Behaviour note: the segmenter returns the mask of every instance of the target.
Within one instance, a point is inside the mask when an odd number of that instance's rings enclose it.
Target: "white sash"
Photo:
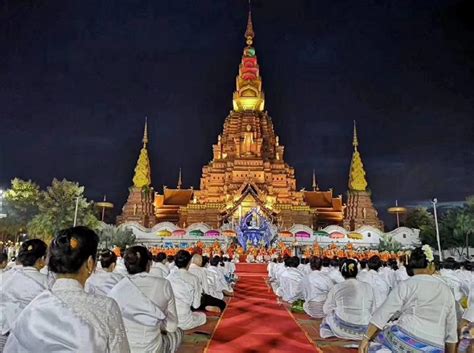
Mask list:
[[[118,304],[121,310],[123,318],[142,325],[152,327],[157,327],[166,317],[162,310],[152,301],[127,277],[125,277],[115,286],[109,294],[109,297],[113,298]]]

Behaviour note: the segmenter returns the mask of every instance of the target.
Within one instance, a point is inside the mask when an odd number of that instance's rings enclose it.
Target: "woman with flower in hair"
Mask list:
[[[340,271],[345,280],[330,289],[323,307],[323,311],[326,316],[321,324],[320,330],[320,334],[322,338],[336,337],[344,339],[357,340],[361,340],[364,333],[366,332],[371,315],[374,308],[375,301],[373,291],[369,284],[359,281],[356,278],[358,271],[356,260],[348,259],[342,262],[340,266]]]
[[[57,279],[51,289],[43,291],[24,309],[12,327],[3,353],[38,352],[80,352],[129,353],[129,347],[120,310],[116,302],[108,297],[98,295],[88,294],[84,291],[84,284],[95,268],[98,242],[99,238],[95,232],[85,227],[75,227],[60,231],[50,245],[48,262],[49,270],[57,274]]]
[[[428,244],[413,250],[407,266],[413,276],[407,280],[399,283],[392,291],[382,306],[375,311],[359,348],[359,353],[374,352],[380,353],[391,352],[402,352],[411,353],[419,352],[440,353],[444,352],[454,353],[457,340],[457,328],[455,302],[454,297],[450,289],[439,277],[433,276],[435,269],[433,253]],[[391,324],[387,325],[396,312],[398,319]]]
[[[1,331],[0,342],[0,353],[6,341],[9,332],[13,323],[24,308],[39,294],[48,288],[47,276],[39,272],[45,266],[45,257],[47,249],[47,245],[41,240],[37,239],[32,239],[22,243],[18,255],[17,262],[22,265],[12,269],[5,274],[0,283],[0,327]]]

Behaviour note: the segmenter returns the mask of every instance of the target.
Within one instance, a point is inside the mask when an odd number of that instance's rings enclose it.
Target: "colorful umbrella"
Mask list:
[[[182,237],[186,235],[186,231],[182,229],[178,229],[174,231],[173,230],[172,235],[178,237]]]
[[[189,235],[190,234],[192,236],[196,236],[200,237],[204,235],[204,234],[201,230],[197,229],[190,231]]]
[[[330,238],[333,239],[341,239],[345,238],[345,234],[338,232],[334,232],[330,234]]]
[[[314,236],[324,237],[328,237],[331,235],[327,232],[323,231],[315,231],[313,232]]]
[[[170,231],[166,230],[161,230],[157,232],[157,236],[162,237],[167,237],[171,236],[172,233]]]
[[[234,237],[236,236],[236,232],[233,230],[225,230],[221,233],[225,236],[228,237]]]
[[[205,233],[205,236],[210,237],[216,237],[220,236],[220,232],[217,230],[210,230]]]
[[[363,240],[364,236],[362,234],[354,232],[352,232],[347,235],[349,239]]]
[[[279,236],[282,237],[287,237],[285,238],[292,237],[293,237],[293,233],[292,233],[289,231],[281,231],[280,233],[279,231]]]
[[[302,231],[298,231],[295,235],[295,237],[302,238],[310,238],[311,236],[308,232]]]

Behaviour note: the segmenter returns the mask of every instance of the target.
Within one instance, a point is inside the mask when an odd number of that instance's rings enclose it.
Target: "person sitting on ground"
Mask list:
[[[95,232],[86,227],[73,227],[59,232],[52,242],[49,249],[48,263],[50,271],[57,273],[57,279],[51,290],[45,290],[34,299],[22,312],[14,323],[3,353],[36,352],[86,352],[125,353],[130,352],[120,310],[116,302],[108,297],[86,293],[83,288],[87,279],[95,269],[99,237]]]
[[[0,252],[0,275],[4,272],[6,267],[8,263],[8,255],[6,253],[2,252]]]
[[[323,318],[325,315],[323,311],[323,307],[329,292],[334,285],[333,281],[325,274],[321,272],[322,262],[321,258],[315,257],[310,260],[310,267],[312,272],[305,276],[300,282],[300,291],[304,300],[303,309],[309,315],[314,318]]]
[[[277,295],[283,299],[281,300],[291,303],[295,302],[297,300],[302,298],[300,290],[300,283],[303,277],[303,273],[297,269],[300,263],[299,258],[295,256],[287,258],[285,262],[286,269],[281,275],[279,281],[280,285],[277,291]]]
[[[1,299],[0,302],[0,335],[0,353],[6,341],[7,336],[14,322],[26,306],[39,294],[48,288],[47,276],[39,272],[44,265],[47,246],[42,240],[36,239],[32,239],[24,242],[20,247],[17,260],[22,266],[13,269],[5,273],[0,284]]]
[[[124,263],[129,275],[124,278],[110,291],[109,296],[117,302],[121,310],[130,347],[132,353],[147,352],[172,353],[176,351],[182,342],[183,333],[178,327],[178,318],[174,294],[170,283],[166,279],[153,276],[149,273],[151,265],[151,255],[144,246],[131,246],[124,253]]]
[[[123,277],[123,275],[117,272],[113,272],[116,266],[117,258],[116,254],[110,250],[103,250],[99,256],[99,260],[101,265],[101,269],[97,269],[87,280],[85,286],[85,291],[89,293],[107,296],[110,291]]]
[[[382,262],[379,256],[375,255],[370,257],[368,261],[368,266],[369,270],[365,276],[356,278],[360,281],[364,282],[368,284],[372,287],[374,293],[375,301],[375,308],[380,307],[387,297],[390,291],[390,286],[386,281],[383,274],[378,272],[382,266]]]
[[[175,267],[175,256],[171,255],[169,255],[168,254],[167,259],[166,265],[170,271]]]
[[[202,267],[203,261],[203,257],[197,253],[192,256],[191,263],[189,267],[189,272],[196,276],[199,279],[202,290],[201,303],[200,310],[205,310],[215,312],[221,312],[225,309],[226,305],[225,301],[214,297],[210,293],[209,286],[207,278],[207,268]]]
[[[209,289],[210,295],[216,298],[223,300],[225,296],[233,296],[233,290],[231,285],[226,281],[222,271],[219,270],[218,267],[221,261],[220,257],[216,255],[210,261],[210,265],[207,269],[207,273]]]
[[[154,275],[154,276],[162,278],[166,278],[169,275],[170,271],[169,267],[167,265],[167,257],[164,251],[152,256],[153,262],[152,266],[150,270],[150,274]]]
[[[373,314],[367,331],[359,348],[359,353],[376,352],[397,352],[401,346],[404,352],[439,352],[454,353],[457,340],[456,314],[454,297],[449,287],[442,280],[432,275],[435,271],[433,252],[429,246],[425,245],[412,250],[408,265],[414,275],[409,279],[399,283],[389,295],[386,301]],[[387,325],[396,312],[399,318],[393,323]]]
[[[170,282],[175,295],[177,312],[178,314],[178,326],[184,330],[189,330],[202,325],[206,324],[206,314],[202,312],[192,312],[191,307],[198,309],[201,305],[201,297],[202,289],[198,278],[187,270],[190,266],[191,254],[187,251],[181,250],[175,255],[174,262],[177,269],[175,271],[171,271],[167,278]]]
[[[358,281],[356,277],[358,273],[357,262],[352,259],[347,259],[342,262],[340,271],[345,280],[344,282],[336,284],[329,292],[325,303],[323,307],[323,311],[326,316],[323,320],[320,327],[320,334],[322,338],[327,338],[335,336],[342,339],[361,340],[367,329],[372,312],[374,308],[374,295],[371,286],[364,282]]]

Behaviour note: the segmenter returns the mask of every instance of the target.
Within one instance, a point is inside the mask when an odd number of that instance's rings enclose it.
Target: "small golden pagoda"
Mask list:
[[[117,225],[126,222],[137,222],[145,227],[151,227],[156,223],[153,204],[154,200],[154,191],[151,185],[151,168],[147,150],[148,138],[148,130],[147,121],[145,121],[143,143],[137,163],[133,180],[133,184],[129,189],[129,195],[127,201],[123,207],[121,215],[117,217]]]
[[[364,225],[370,225],[383,231],[384,224],[378,217],[378,213],[373,204],[371,198],[371,192],[367,189],[368,185],[364,168],[361,156],[358,150],[359,141],[358,140],[356,123],[354,120],[353,141],[353,145],[354,149],[350,167],[347,197],[347,204],[344,225],[345,229],[354,230]]]

